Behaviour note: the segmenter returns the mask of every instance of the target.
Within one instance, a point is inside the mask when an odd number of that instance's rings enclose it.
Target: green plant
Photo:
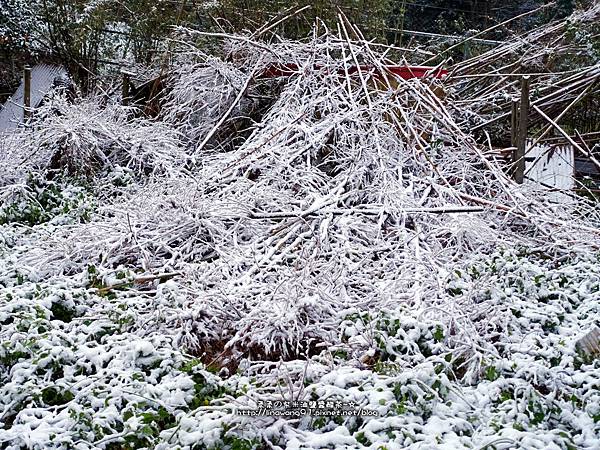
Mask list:
[[[45,180],[30,174],[24,187],[14,191],[12,195],[0,205],[0,225],[5,224],[16,223],[32,226],[44,223],[60,215],[68,216],[73,220],[80,222],[88,222],[93,208],[93,202],[86,192],[82,187]]]

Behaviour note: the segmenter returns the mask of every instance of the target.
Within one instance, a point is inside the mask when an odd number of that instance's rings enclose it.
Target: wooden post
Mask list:
[[[24,93],[23,94],[23,115],[24,123],[28,121],[31,115],[31,69],[29,66],[25,66],[23,72]]]
[[[514,161],[514,178],[517,183],[522,184],[524,179],[525,165],[525,149],[526,145],[528,121],[529,103],[529,89],[530,83],[529,76],[526,75],[521,78],[521,95],[519,112],[518,129],[516,146],[517,148]]]
[[[129,102],[130,88],[130,74],[126,72],[122,72],[122,104],[123,106],[127,106]]]
[[[518,107],[519,103],[518,100],[513,98],[511,105],[511,138],[510,143],[511,147],[516,147],[517,128],[518,122]],[[515,153],[513,150],[513,154]]]

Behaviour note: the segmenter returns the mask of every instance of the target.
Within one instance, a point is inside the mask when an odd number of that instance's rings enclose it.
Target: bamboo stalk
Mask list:
[[[585,156],[592,161],[597,168],[600,169],[600,163],[592,154],[587,152],[568,135],[560,126],[544,113],[541,109],[536,106],[532,107],[546,120],[562,134],[569,143]]]
[[[243,97],[250,84],[253,79],[258,67],[258,63],[248,76],[235,99],[228,108],[218,121],[204,138],[202,142],[197,146],[194,152],[194,155],[197,155],[204,147],[227,119],[232,112],[239,103]]]
[[[103,294],[112,290],[117,289],[135,284],[142,284],[150,282],[150,281],[159,280],[162,282],[181,275],[181,272],[172,272],[166,273],[153,275],[149,275],[136,277],[131,280],[118,283],[109,286],[105,286],[98,289],[98,293]]]
[[[552,5],[553,3],[542,5],[542,6],[533,10],[529,11],[513,17],[474,34],[465,39],[458,43],[444,50],[444,52],[448,52],[470,41],[475,40],[480,36],[487,33],[499,28],[503,27],[512,22],[535,13]],[[430,58],[422,63],[422,64],[426,65],[434,59]]]

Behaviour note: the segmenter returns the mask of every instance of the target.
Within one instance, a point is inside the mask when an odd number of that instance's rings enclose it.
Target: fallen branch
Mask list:
[[[600,162],[590,153],[586,151],[567,134],[560,126],[544,113],[541,109],[534,105],[533,108],[546,120],[563,135],[568,142],[576,149],[585,156],[600,170]]]
[[[155,280],[159,280],[159,283],[163,283],[168,280],[181,275],[181,272],[171,272],[173,273],[168,273],[153,275],[149,275],[136,277],[131,280],[111,285],[98,288],[98,294],[104,294],[112,290],[127,287],[134,285],[143,285]]]

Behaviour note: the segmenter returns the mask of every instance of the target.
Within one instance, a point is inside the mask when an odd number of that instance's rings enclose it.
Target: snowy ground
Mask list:
[[[5,448],[142,448],[261,448],[266,445],[287,448],[597,448],[600,431],[600,368],[597,361],[587,361],[575,351],[575,340],[599,320],[600,265],[598,259],[568,259],[559,264],[505,250],[483,258],[468,268],[456,269],[448,278],[447,288],[458,300],[467,295],[476,303],[485,303],[488,316],[479,319],[495,328],[495,338],[476,365],[469,365],[446,344],[453,330],[406,307],[364,313],[340,310],[337,332],[340,343],[308,359],[250,365],[228,377],[219,377],[177,345],[176,332],[166,333],[162,328],[178,305],[185,305],[184,287],[173,279],[158,285],[155,291],[144,294],[128,288],[100,297],[92,286],[98,275],[93,272],[38,281],[28,268],[14,261],[29,250],[33,236],[53,231],[50,225],[31,230],[4,225],[2,230],[2,294],[0,306],[1,339],[0,362],[2,416],[0,437]],[[256,408],[258,400],[355,402],[356,406],[377,411],[377,417],[248,417],[234,414],[237,408]],[[372,359],[356,357],[356,348],[371,350]]]

